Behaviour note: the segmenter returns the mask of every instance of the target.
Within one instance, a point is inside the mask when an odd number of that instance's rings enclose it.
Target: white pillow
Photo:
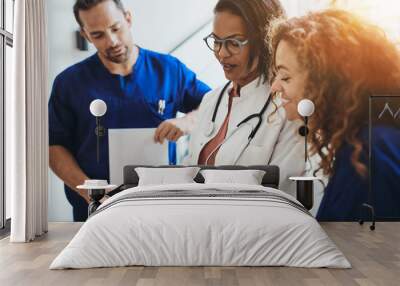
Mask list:
[[[240,184],[257,185],[261,185],[264,176],[266,172],[261,170],[225,170],[210,169],[206,170],[203,170],[200,172],[204,178],[206,184],[211,183],[231,183]]]
[[[160,168],[156,168],[136,167],[135,170],[139,177],[138,186],[157,185],[174,184],[195,183],[193,179],[195,178],[200,169],[201,168],[195,167]]]

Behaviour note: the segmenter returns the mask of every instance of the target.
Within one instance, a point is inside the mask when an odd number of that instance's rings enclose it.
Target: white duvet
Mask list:
[[[295,199],[278,190],[261,186],[230,184],[181,184],[175,185],[136,187],[122,192],[105,201],[100,207],[98,213],[89,218],[72,240],[51,264],[50,269],[108,267],[135,265],[156,266],[278,266],[351,268],[350,264],[313,217],[293,206],[280,200],[247,197],[196,197],[148,198],[120,200],[138,192],[176,190],[202,192],[213,189],[219,191],[248,191],[253,190],[264,191],[271,195],[278,195],[299,204]]]

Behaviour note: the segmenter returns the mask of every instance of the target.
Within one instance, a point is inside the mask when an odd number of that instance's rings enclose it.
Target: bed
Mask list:
[[[251,166],[247,167],[223,166],[217,169],[256,169],[265,171],[260,185],[231,183],[202,183],[202,175],[198,174],[193,183],[161,184],[138,186],[137,166],[126,166],[124,170],[124,183],[128,188],[106,200],[81,228],[72,240],[50,265],[50,269],[113,267],[138,265],[151,266],[274,266],[351,268],[350,264],[343,254],[330,239],[317,222],[297,200],[278,189],[279,169],[273,166]],[[203,170],[211,167],[202,167]]]

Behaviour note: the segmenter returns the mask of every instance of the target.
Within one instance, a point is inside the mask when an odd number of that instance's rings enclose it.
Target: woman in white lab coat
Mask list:
[[[210,92],[204,97],[199,108],[196,125],[192,132],[189,147],[189,164],[210,165],[276,165],[280,167],[280,189],[294,195],[295,188],[288,178],[292,176],[298,176],[303,174],[305,168],[304,157],[304,139],[298,135],[299,122],[290,122],[286,120],[285,112],[276,99],[269,98],[270,94],[269,76],[270,54],[267,45],[264,41],[266,34],[266,28],[272,19],[282,15],[283,11],[278,0],[221,0],[215,5],[214,14],[213,32],[204,39],[207,45],[213,52],[224,70],[228,83],[224,86]]]

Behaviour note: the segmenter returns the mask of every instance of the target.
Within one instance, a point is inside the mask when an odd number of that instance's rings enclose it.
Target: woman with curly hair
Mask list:
[[[388,40],[380,29],[348,12],[339,10],[329,10],[322,12],[311,13],[305,17],[276,21],[270,30],[270,46],[273,53],[275,78],[271,89],[281,95],[288,118],[292,120],[301,118],[297,112],[297,103],[306,97],[315,103],[315,112],[309,119],[311,152],[321,157],[320,167],[330,178],[316,218],[320,220],[357,220],[361,214],[361,205],[368,200],[368,124],[370,95],[400,93],[400,54],[394,44]],[[400,217],[400,128],[374,124],[374,138],[371,145],[375,169],[372,175],[373,203],[378,217]]]

